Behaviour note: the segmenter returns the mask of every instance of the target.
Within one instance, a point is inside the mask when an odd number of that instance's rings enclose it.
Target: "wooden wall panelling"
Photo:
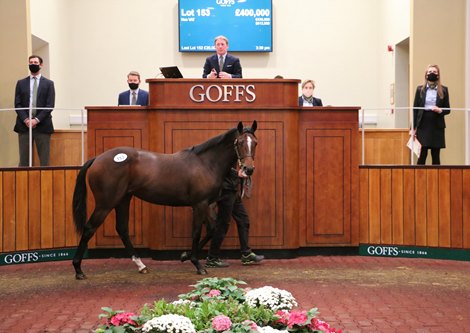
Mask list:
[[[366,165],[376,165],[380,164],[397,165],[410,165],[410,150],[405,146],[409,138],[409,129],[365,129],[364,138],[364,157]]]
[[[381,227],[381,223],[380,216],[381,218],[380,209],[380,169],[370,169],[369,172],[369,217],[370,221],[369,224],[369,240],[371,243],[378,244],[380,243]]]
[[[392,236],[391,243],[399,245],[403,244],[404,240],[404,192],[403,169],[391,169],[391,202]]]
[[[78,245],[79,240],[79,236],[76,230],[73,220],[73,212],[72,203],[73,193],[75,186],[76,178],[79,170],[73,169],[69,169],[65,171],[64,179],[65,181],[65,214],[64,218],[65,228],[65,246],[68,247],[72,246],[74,247]]]
[[[437,234],[438,234],[438,246],[447,248],[451,246],[451,225],[450,212],[451,198],[450,198],[452,190],[450,186],[450,169],[438,169],[438,185],[439,185],[437,202],[438,208],[437,218],[438,222]]]
[[[41,186],[43,185],[41,182],[41,175],[39,170],[33,170],[28,172],[24,171],[28,176],[28,200],[21,203],[16,203],[23,206],[22,209],[28,210],[29,232],[29,244],[30,248],[40,249],[42,245],[41,244],[41,218],[40,214],[41,210],[40,203],[41,205]]]
[[[380,227],[381,231],[380,234],[381,242],[387,244],[392,244],[392,193],[392,188],[391,169],[381,169],[380,172],[380,221],[381,219]]]
[[[470,169],[464,169],[463,172],[463,183],[462,187],[464,192],[463,195],[463,233],[463,245],[465,249],[470,249]]]
[[[427,232],[425,245],[434,247],[438,246],[439,240],[438,230],[439,222],[438,218],[439,206],[439,194],[438,169],[431,169],[426,171],[426,187],[424,190],[426,193],[427,200],[426,201],[426,228]]]
[[[403,190],[403,201],[404,205],[403,214],[403,245],[416,245],[416,201],[415,196],[415,169],[403,169],[403,183],[404,181]]]
[[[78,243],[72,223],[71,201],[77,170],[71,169],[12,169],[0,171],[0,196],[3,203],[0,209],[0,228],[3,232],[0,238],[0,252],[7,252],[40,249],[58,248],[66,246],[74,246]],[[70,225],[67,229],[66,220]],[[66,239],[71,239],[67,244]],[[63,176],[69,173],[68,177]]]
[[[455,247],[458,248],[463,247],[463,213],[464,209],[463,204],[463,174],[462,170],[454,169],[450,169],[450,202],[449,206],[450,212],[450,233],[451,231],[450,239],[451,247]]]
[[[5,235],[4,230],[4,224],[5,218],[4,213],[3,204],[0,204],[0,229],[2,232],[0,236],[0,252],[3,252],[4,238]],[[5,196],[4,195],[4,184],[3,180],[4,172],[0,170],[0,202],[4,203]],[[11,191],[10,194],[12,193]]]
[[[370,211],[369,204],[369,169],[364,168],[359,170],[360,177],[359,178],[359,194],[360,210],[359,239],[359,243],[366,244],[370,243],[369,236],[369,209]]]
[[[40,201],[40,214],[41,236],[41,248],[53,248],[53,223],[54,219],[53,214],[53,185],[52,170],[41,170]]]
[[[362,243],[386,244],[424,246],[444,248],[468,248],[469,238],[469,213],[468,206],[470,198],[469,194],[470,188],[465,188],[470,180],[468,168],[444,167],[404,167],[366,167],[361,167],[361,184],[360,199],[361,219],[360,238]],[[387,185],[391,178],[391,186]],[[391,218],[391,226],[387,223]],[[388,237],[391,231],[392,238]],[[387,207],[391,204],[391,210]]]
[[[16,188],[15,181],[16,177],[15,173],[9,172],[3,172],[3,195],[4,193],[3,202],[3,252],[15,251],[16,247]]]
[[[53,182],[52,187],[53,221],[53,247],[58,248],[65,247],[65,232],[66,228],[65,223],[65,214],[67,210],[66,207],[69,202],[64,201],[66,197],[65,192],[65,170],[52,170],[52,180]]]
[[[314,109],[304,108],[300,114],[299,125],[299,200],[300,214],[299,212],[301,246],[321,246],[350,245],[359,244],[359,212],[358,208],[359,196],[359,171],[357,167],[359,159],[357,121],[357,110],[336,110],[325,108]]]
[[[414,190],[415,196],[415,221],[416,245],[421,246],[427,246],[427,234],[428,236],[427,227],[427,203],[428,199],[427,184],[427,173],[426,169],[415,169],[415,186]]]
[[[30,213],[28,208],[29,204],[28,187],[28,171],[20,171],[15,173],[15,194],[16,192],[15,201],[16,212],[15,217],[16,221],[15,236],[15,249],[20,250],[25,250],[29,249],[29,237],[28,229],[29,225],[28,221],[29,213]]]

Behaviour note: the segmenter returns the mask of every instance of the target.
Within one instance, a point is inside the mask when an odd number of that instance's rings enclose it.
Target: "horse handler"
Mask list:
[[[243,196],[249,197],[249,194],[239,190],[246,187],[241,185],[242,181],[246,183],[252,182],[251,180],[242,169],[237,170],[232,168],[224,180],[221,191],[221,195],[217,202],[218,211],[213,236],[206,261],[205,267],[210,268],[220,268],[229,267],[229,263],[220,259],[220,249],[223,241],[228,231],[231,217],[236,221],[240,245],[241,255],[241,260],[242,264],[247,265],[259,263],[264,259],[264,256],[255,254],[250,248],[248,244],[249,231],[250,223],[248,215],[242,200]]]

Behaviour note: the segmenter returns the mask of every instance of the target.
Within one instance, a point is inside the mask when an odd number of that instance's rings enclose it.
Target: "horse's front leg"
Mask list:
[[[208,206],[208,210],[203,224],[205,225],[206,229],[206,234],[204,238],[200,241],[198,247],[198,251],[201,251],[208,242],[212,239],[217,215],[217,205],[218,204],[214,203]],[[184,262],[190,259],[191,255],[191,251],[184,251],[180,256],[180,262]]]
[[[206,270],[201,264],[198,259],[199,251],[201,234],[202,230],[202,224],[206,219],[207,215],[207,211],[208,203],[201,203],[193,207],[193,216],[192,239],[192,247],[190,259],[193,264],[197,270],[197,274],[203,275],[208,274]]]

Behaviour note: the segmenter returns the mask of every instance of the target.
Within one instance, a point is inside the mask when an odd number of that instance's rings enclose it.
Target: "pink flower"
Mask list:
[[[289,313],[287,311],[283,310],[278,310],[275,314],[275,315],[280,318],[275,322],[277,323],[284,324],[282,325],[287,325],[289,318]]]
[[[330,328],[329,324],[322,320],[315,318],[312,319],[313,328],[326,332],[330,332]]]
[[[209,297],[213,297],[220,296],[221,294],[221,292],[220,291],[216,289],[213,289],[209,291],[208,295]]]
[[[307,316],[307,312],[305,311],[292,311],[290,314],[289,319],[287,325],[289,328],[293,328],[294,324],[295,325],[301,326],[304,325],[308,318]]]
[[[230,329],[232,323],[229,317],[228,317],[224,315],[219,315],[215,317],[214,317],[212,321],[212,326],[214,330],[219,331],[224,331]]]
[[[255,331],[255,329],[256,331],[258,327],[256,323],[250,320],[245,320],[243,323],[243,324],[248,325],[250,325],[250,329]]]
[[[130,318],[137,315],[136,314],[128,312],[126,313],[119,313],[115,315],[110,319],[110,323],[115,326],[121,326],[127,323],[135,326],[136,325],[135,321],[134,321]]]

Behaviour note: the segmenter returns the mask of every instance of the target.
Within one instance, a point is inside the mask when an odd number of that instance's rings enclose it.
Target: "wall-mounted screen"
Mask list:
[[[179,52],[215,52],[214,37],[224,34],[229,40],[229,52],[272,52],[272,0],[179,0],[178,12],[179,24]]]

